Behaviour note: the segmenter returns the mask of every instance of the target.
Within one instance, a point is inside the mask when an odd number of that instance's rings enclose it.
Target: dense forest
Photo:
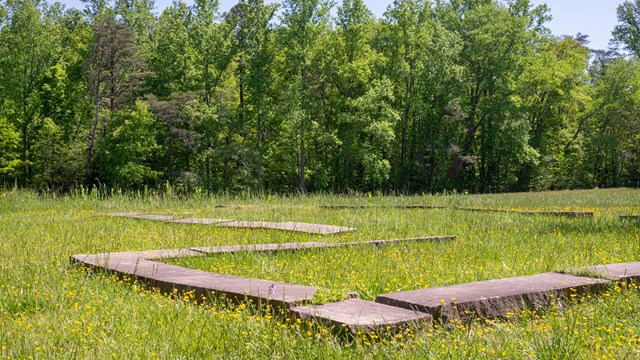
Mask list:
[[[394,0],[381,19],[376,19],[361,0],[345,0],[337,5],[328,0],[283,0],[280,5],[264,4],[262,0],[242,0],[227,13],[220,12],[217,0],[195,0],[192,5],[176,0],[157,16],[152,0],[86,0],[83,11],[40,0],[0,0],[0,186],[65,190],[82,185],[124,189],[163,188],[205,192],[244,191],[289,193],[317,191],[492,192],[591,187],[636,186],[640,173],[640,0],[628,1],[618,8],[619,23],[613,33],[612,48],[606,51],[589,50],[588,35],[554,36],[545,25],[550,19],[547,6],[534,6],[527,0]]]

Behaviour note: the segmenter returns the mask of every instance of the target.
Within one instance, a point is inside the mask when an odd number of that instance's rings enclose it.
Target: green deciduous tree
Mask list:
[[[7,1],[8,19],[0,31],[0,79],[2,95],[4,102],[3,114],[15,127],[20,134],[21,140],[21,164],[20,177],[23,184],[29,183],[33,175],[31,171],[33,156],[32,148],[37,139],[36,135],[43,124],[38,112],[39,103],[38,92],[39,81],[45,72],[57,62],[61,49],[59,30],[56,20],[60,12],[58,7],[51,7],[45,2],[38,2],[31,0]]]
[[[145,185],[155,185],[161,177],[161,173],[153,168],[160,148],[156,141],[158,127],[156,121],[147,104],[139,99],[131,106],[113,113],[111,119],[111,129],[104,141],[97,156],[98,162],[97,171],[99,178],[112,186],[127,188],[139,189]]]
[[[307,137],[309,123],[319,114],[312,110],[314,106],[313,95],[313,89],[310,75],[314,47],[320,46],[319,40],[323,32],[327,30],[331,4],[325,0],[284,0],[283,5],[283,27],[281,41],[286,59],[286,77],[290,84],[288,91],[289,113],[298,133],[298,185],[301,193],[306,193],[307,189],[306,180],[307,160]]]
[[[466,91],[461,103],[465,111],[464,124],[464,139],[458,161],[465,169],[457,179],[458,187],[484,191],[504,191],[516,186],[518,165],[531,160],[524,114],[514,101],[515,87],[524,66],[522,60],[533,50],[529,47],[543,29],[538,25],[544,22],[545,9],[531,9],[528,1],[512,1],[502,4],[488,0],[471,1],[452,1],[444,8],[442,17],[447,27],[461,36],[463,45],[460,56]]]
[[[554,177],[547,171],[557,166],[558,157],[566,155],[560,149],[566,146],[567,138],[573,138],[580,125],[591,116],[590,109],[591,101],[586,70],[589,64],[589,49],[578,39],[566,37],[558,39],[549,39],[540,45],[540,49],[526,59],[525,69],[517,84],[522,101],[521,110],[526,112],[529,130],[528,141],[532,161],[523,163],[518,178],[520,190],[525,190],[534,187],[546,188],[561,180]]]
[[[89,133],[89,123],[85,120],[91,117],[91,104],[87,96],[87,86],[83,69],[83,64],[89,53],[91,42],[91,27],[78,10],[70,9],[59,18],[61,42],[61,55],[57,64],[49,68],[42,76],[38,86],[39,107],[38,111],[44,124],[40,132],[35,148],[34,167],[37,173],[33,181],[39,186],[46,186],[51,189],[67,189],[77,186],[83,181],[85,173],[86,140]]]
[[[387,26],[386,40],[387,49],[386,53],[389,64],[389,75],[399,84],[396,97],[402,110],[402,115],[398,130],[400,143],[400,149],[397,161],[398,166],[397,171],[398,177],[395,186],[406,189],[410,170],[409,139],[412,133],[410,128],[412,121],[416,119],[417,87],[418,75],[422,70],[422,57],[426,55],[424,45],[429,39],[429,24],[427,24],[431,17],[431,9],[429,1],[415,0],[395,0],[389,7],[385,15]]]
[[[361,0],[344,0],[338,9],[335,33],[333,37],[331,71],[328,81],[328,113],[337,138],[337,147],[338,151],[330,162],[336,164],[330,168],[335,178],[334,188],[341,190],[371,188],[374,182],[381,186],[388,185],[391,150],[391,143],[383,142],[384,146],[374,150],[375,154],[366,154],[371,148],[367,130],[373,130],[375,121],[388,126],[389,133],[384,133],[385,140],[393,141],[395,134],[394,128],[397,121],[391,102],[393,98],[392,88],[389,80],[377,81],[382,77],[377,71],[383,63],[383,55],[373,47],[373,42],[378,26],[372,14]]]
[[[153,93],[161,98],[167,97],[172,93],[180,93],[196,90],[195,54],[190,40],[189,31],[191,24],[189,9],[184,1],[175,1],[172,5],[166,8],[160,16],[154,35],[155,42],[149,61],[150,70],[156,75],[150,80]]]
[[[165,179],[171,183],[175,184],[178,180],[182,181],[186,178],[192,178],[191,167],[196,151],[199,146],[200,135],[196,130],[198,125],[197,120],[204,118],[192,115],[189,108],[195,97],[195,93],[176,93],[170,95],[167,100],[160,100],[156,97],[152,95],[148,96],[148,101],[153,112],[160,121],[159,139],[159,144],[164,147],[165,171]]]
[[[4,182],[14,180],[14,178],[18,173],[21,163],[19,159],[19,152],[18,152],[20,140],[19,135],[11,123],[4,118],[0,117],[0,178]]]
[[[395,96],[398,109],[402,111],[402,116],[397,128],[399,136],[396,159],[396,187],[411,191],[434,190],[445,185],[449,153],[448,148],[451,143],[455,143],[447,129],[451,124],[442,120],[448,104],[458,104],[455,100],[461,93],[461,76],[462,68],[459,64],[462,43],[459,35],[443,26],[437,21],[437,11],[442,10],[435,7],[428,1],[398,0],[391,4],[385,15],[385,27],[381,40],[387,62],[386,72],[396,85]]]
[[[90,57],[87,62],[86,67],[89,77],[89,83],[94,105],[94,117],[90,135],[86,167],[87,179],[91,180],[93,168],[93,158],[98,128],[100,124],[100,137],[104,139],[109,131],[108,119],[113,112],[124,108],[134,101],[142,81],[150,74],[146,70],[146,65],[135,42],[135,36],[132,28],[125,24],[112,13],[108,13],[96,20],[94,27],[94,39]]]
[[[640,173],[638,35],[639,1],[627,0],[618,9],[619,26],[614,30],[614,43],[624,47],[630,56],[622,57],[616,48],[605,51],[589,50],[587,35],[554,37],[544,25],[549,19],[547,6],[533,6],[531,0],[393,0],[382,19],[376,19],[361,0],[341,0],[335,13],[331,0],[285,0],[280,4],[265,4],[265,0],[241,0],[226,13],[220,13],[219,0],[176,0],[157,17],[153,14],[154,0],[85,0],[85,12],[37,0],[0,0],[0,181],[37,188],[68,189],[83,181],[127,188],[164,184],[187,191],[202,187],[209,191],[310,192],[319,191],[484,192],[638,184]]]
[[[132,28],[135,34],[137,44],[141,46],[147,45],[152,39],[152,35],[155,22],[155,17],[152,12],[155,6],[155,0],[116,0],[114,9],[117,14],[122,17],[124,24]]]
[[[266,5],[260,0],[249,0],[238,3],[226,17],[226,23],[231,32],[230,55],[233,61],[228,63],[232,68],[237,89],[237,102],[232,129],[229,133],[240,134],[235,144],[224,140],[222,146],[236,149],[226,153],[235,158],[235,164],[243,164],[235,170],[241,171],[249,181],[240,181],[240,184],[262,191],[263,157],[263,145],[270,118],[268,108],[272,104],[272,76],[274,56],[274,48],[273,29],[270,23],[274,17],[277,6],[273,5]],[[230,165],[226,162],[225,169]]]
[[[619,45],[623,45],[628,51],[636,56],[640,56],[640,0],[628,0],[617,7],[617,15],[619,23],[614,29],[612,42]]]
[[[628,60],[620,58],[608,62],[601,77],[596,80],[594,98],[594,119],[587,126],[586,132],[589,140],[585,145],[586,159],[584,164],[587,168],[587,176],[592,178],[583,179],[583,183],[595,186],[609,187],[613,186],[636,185],[640,171],[640,120],[638,116],[640,109],[640,69],[636,60]]]

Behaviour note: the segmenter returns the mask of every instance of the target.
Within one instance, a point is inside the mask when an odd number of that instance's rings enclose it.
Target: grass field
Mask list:
[[[250,306],[229,306],[219,301],[196,305],[189,296],[171,297],[99,272],[88,272],[68,263],[71,254],[241,244],[313,241],[341,242],[437,235],[457,235],[456,241],[307,251],[284,254],[242,254],[175,260],[171,263],[212,271],[311,285],[338,291],[357,291],[362,298],[371,299],[380,293],[547,272],[575,266],[640,260],[640,222],[619,220],[619,215],[640,213],[640,190],[616,189],[496,195],[461,195],[394,197],[372,196],[329,196],[246,198],[217,197],[169,198],[154,196],[101,196],[80,193],[63,197],[41,196],[19,191],[0,192],[0,359],[43,358],[300,358],[406,358],[605,359],[640,358],[640,294],[637,288],[617,286],[600,295],[576,300],[571,306],[535,314],[523,312],[509,321],[466,324],[438,324],[431,329],[393,334],[380,334],[380,338],[360,337],[349,343],[330,335],[324,327],[297,323],[277,313],[260,312]],[[245,220],[298,221],[357,227],[356,233],[322,236],[267,230],[235,229],[95,216],[103,212],[132,211]],[[594,219],[574,219],[500,213],[483,213],[454,210],[412,210],[378,207],[336,210],[321,208],[317,205],[420,205],[424,204],[526,210],[565,210],[594,211]]]

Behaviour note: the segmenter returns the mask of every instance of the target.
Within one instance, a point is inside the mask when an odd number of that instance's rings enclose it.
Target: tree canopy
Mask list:
[[[0,184],[63,190],[84,184],[127,189],[172,187],[187,192],[265,191],[283,193],[370,191],[418,193],[455,191],[494,192],[593,187],[638,186],[640,179],[640,0],[627,1],[618,7],[618,24],[612,35],[612,50],[591,51],[586,34],[556,37],[544,26],[550,18],[547,6],[533,6],[529,0],[394,0],[377,20],[361,0],[284,0],[281,5],[266,4],[261,0],[241,0],[229,11],[221,14],[217,0],[196,0],[193,5],[177,0],[159,14],[154,14],[154,0],[86,0],[83,12],[42,0],[0,0]]]

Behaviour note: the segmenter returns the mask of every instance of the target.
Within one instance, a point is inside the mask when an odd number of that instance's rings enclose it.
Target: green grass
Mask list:
[[[362,298],[373,300],[377,294],[497,278],[533,274],[563,269],[574,266],[630,261],[638,258],[640,241],[634,234],[633,227],[623,223],[618,218],[570,219],[512,214],[475,213],[452,210],[420,210],[377,209],[369,210],[342,211],[342,216],[352,216],[351,222],[369,220],[387,238],[402,236],[441,235],[456,235],[458,240],[432,243],[412,243],[374,247],[369,246],[299,251],[292,253],[255,253],[221,254],[209,257],[178,259],[168,261],[173,264],[219,273],[224,273],[348,291],[357,291]],[[384,229],[396,229],[387,234]]]
[[[326,328],[295,323],[279,314],[262,313],[251,307],[231,307],[216,301],[198,306],[188,296],[176,299],[139,286],[135,286],[100,272],[87,272],[69,264],[71,254],[221,245],[310,241],[358,241],[432,235],[457,235],[455,242],[390,245],[377,248],[326,249],[282,254],[238,254],[179,260],[181,265],[223,272],[313,285],[333,290],[358,291],[363,298],[374,298],[377,293],[537,273],[573,266],[632,261],[640,258],[640,228],[636,222],[621,222],[618,215],[640,213],[640,190],[605,190],[472,196],[463,195],[400,197],[360,196],[330,196],[250,198],[202,197],[185,199],[154,197],[77,195],[53,198],[22,192],[0,192],[0,358],[211,358],[215,357],[264,358],[499,358],[564,358],[579,359],[640,357],[640,297],[637,289],[615,288],[601,296],[581,300],[566,308],[549,310],[540,314],[522,314],[509,322],[443,326],[419,332],[409,331],[398,336],[382,334],[380,339],[359,338],[348,344],[328,334]],[[311,222],[358,227],[359,232],[335,236],[319,236],[267,230],[234,229],[94,216],[109,211],[134,211],[249,220]],[[339,210],[319,209],[317,205],[448,205],[527,210],[566,210],[595,211],[594,219],[570,219],[502,213],[477,213],[449,210],[409,210],[382,208]]]

